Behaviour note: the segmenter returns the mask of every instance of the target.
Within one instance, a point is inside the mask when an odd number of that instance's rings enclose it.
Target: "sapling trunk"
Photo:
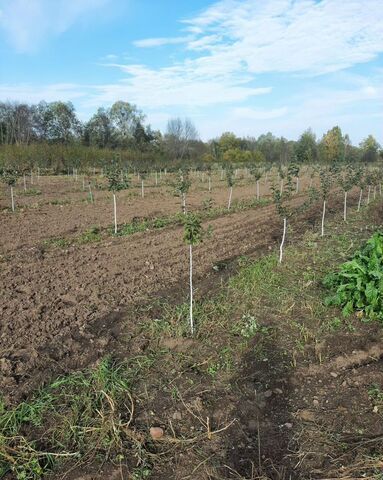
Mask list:
[[[286,216],[283,220],[283,233],[282,240],[280,246],[280,252],[279,259],[279,263],[281,263],[283,258],[283,245],[284,247],[286,233],[287,221]]]
[[[344,221],[347,221],[347,193],[349,192],[345,191],[344,194]]]
[[[144,197],[144,181],[142,178],[141,183],[141,195],[143,199]]]
[[[11,184],[10,188],[11,194],[11,200],[12,212],[16,211],[15,210],[15,208],[14,195],[13,187]]]
[[[85,190],[85,180],[83,176],[82,181],[82,188],[84,192]]]
[[[310,178],[310,183],[309,187],[311,188],[313,183],[313,178]]]
[[[363,190],[361,187],[360,192],[359,198],[357,211],[359,212],[361,207],[362,198],[363,194]]]
[[[156,170],[155,175],[155,184],[157,187],[158,183],[158,174]]]
[[[284,182],[282,178],[281,180],[280,187],[280,193],[282,196],[283,190]]]
[[[299,191],[299,178],[297,175],[296,180],[296,192],[298,195]]]
[[[324,200],[323,203],[322,221],[321,224],[321,235],[323,238],[324,234],[324,224],[326,208],[326,200]]]
[[[231,202],[232,198],[233,187],[231,185],[229,192],[228,207],[227,206],[228,210],[230,210],[231,206]]]
[[[344,193],[344,221],[347,221],[347,199],[348,193],[346,190]]]
[[[91,188],[91,184],[90,183],[88,184],[89,192],[90,202],[93,203],[94,203],[93,195],[92,192]]]
[[[189,267],[190,265],[189,271],[190,269],[189,276],[190,296],[190,304],[189,313],[190,323],[191,332],[192,336],[194,333],[194,329],[193,310],[193,257],[192,246],[190,243],[189,248]]]
[[[208,179],[208,191],[211,192],[211,176],[209,176]]]
[[[379,184],[379,194],[381,197],[382,193],[382,184]]]
[[[186,214],[186,195],[183,191],[182,193],[182,210],[183,214]]]
[[[39,184],[40,178],[40,169],[38,166],[37,171],[37,181]]]
[[[375,201],[376,197],[376,186],[374,186],[373,194],[373,198]]]
[[[113,193],[113,197],[114,211],[114,233],[117,234],[117,210],[116,199],[116,195],[117,194]]]
[[[221,175],[220,179],[222,182],[223,179],[224,171],[225,170],[221,169]]]
[[[23,177],[24,191],[25,192],[27,191],[26,180],[26,176],[24,173]]]
[[[368,194],[367,201],[367,205],[369,205],[370,201],[370,195],[371,189],[371,185],[369,185],[368,188]]]
[[[31,170],[31,185],[35,184],[34,183],[33,178],[33,170]]]
[[[260,197],[259,181],[258,179],[256,182],[256,197],[258,201]]]

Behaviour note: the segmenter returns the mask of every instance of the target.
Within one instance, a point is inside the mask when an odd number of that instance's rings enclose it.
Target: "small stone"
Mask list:
[[[283,393],[282,389],[278,388],[275,388],[274,391],[275,393],[280,395],[281,394]]]
[[[160,427],[151,427],[150,430],[150,434],[153,440],[157,440],[163,437],[164,433],[164,430]]]
[[[271,390],[267,390],[264,392],[264,396],[267,398],[271,397],[273,393]]]
[[[176,412],[173,413],[172,418],[175,420],[180,420],[182,419],[182,415],[181,412],[176,411]]]
[[[373,413],[378,413],[378,410],[379,412],[378,406],[374,406],[373,411]]]
[[[291,429],[293,426],[293,424],[291,423],[285,423],[284,425],[287,429]]]
[[[331,372],[330,374],[333,378],[337,378],[338,376],[339,375],[335,372]]]
[[[345,381],[347,380],[343,381],[341,385],[342,387],[346,387],[347,385],[347,381]]]
[[[316,399],[313,400],[313,405],[316,407],[320,406],[319,405],[319,401]]]

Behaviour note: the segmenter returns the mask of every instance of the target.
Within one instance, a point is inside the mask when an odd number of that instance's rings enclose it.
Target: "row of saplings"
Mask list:
[[[347,202],[348,194],[355,186],[360,188],[357,210],[360,211],[365,190],[367,189],[366,204],[370,203],[371,197],[376,198],[377,188],[381,197],[382,173],[380,169],[369,169],[349,164],[342,166],[335,164],[331,166],[322,168],[312,167],[310,184],[306,200],[297,207],[290,201],[292,194],[299,192],[299,167],[291,163],[285,170],[279,165],[278,172],[279,181],[278,185],[273,178],[271,184],[272,198],[278,213],[283,223],[283,231],[279,249],[279,262],[282,262],[288,221],[294,214],[302,212],[320,198],[322,201],[321,236],[324,236],[324,231],[326,208],[330,192],[335,188],[340,187],[344,194],[343,219],[347,222]],[[204,234],[201,218],[193,212],[187,213],[186,206],[186,197],[191,185],[189,170],[180,170],[175,185],[175,190],[180,197],[184,228],[184,239],[189,248],[190,273],[189,277],[190,293],[190,308],[189,317],[191,332],[194,333],[193,307],[193,247],[202,241]],[[128,172],[119,168],[118,164],[111,164],[105,173],[108,183],[108,187],[113,197],[114,225],[114,233],[118,234],[117,211],[117,192],[128,188],[130,184]],[[14,193],[13,189],[19,176],[18,170],[4,168],[0,171],[1,179],[10,187],[12,211],[15,211]],[[254,179],[256,187],[256,200],[260,199],[259,182],[263,175],[267,176],[271,168],[262,168],[254,163],[248,170]],[[226,178],[229,191],[227,209],[231,209],[233,188],[235,183],[235,174],[232,165],[228,164],[225,169]],[[313,188],[313,179],[319,173],[319,188]],[[208,172],[209,180],[209,192],[211,189],[211,168]],[[90,189],[90,197],[93,204],[93,196]]]

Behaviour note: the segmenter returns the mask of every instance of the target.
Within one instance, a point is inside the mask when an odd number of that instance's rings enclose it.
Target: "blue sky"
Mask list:
[[[383,5],[381,0],[89,0],[0,0],[0,101],[14,100],[31,102],[61,100],[73,102],[81,119],[86,120],[100,106],[108,106],[120,99],[136,104],[146,115],[153,128],[165,129],[169,116],[191,117],[203,139],[214,137],[225,131],[232,131],[239,135],[257,136],[268,131],[294,139],[310,126],[319,137],[337,123],[357,143],[371,132],[383,145]]]

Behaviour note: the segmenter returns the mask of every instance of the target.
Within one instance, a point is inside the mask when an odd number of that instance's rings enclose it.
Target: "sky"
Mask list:
[[[164,131],[169,117],[188,117],[193,121],[203,141],[215,137],[228,130],[240,136],[258,136],[269,131],[278,136],[295,139],[310,126],[319,137],[336,124],[357,144],[370,133],[383,145],[383,0],[71,0],[0,0],[0,101],[11,100],[32,103],[60,100],[72,102],[80,118],[85,121],[100,107],[108,107],[118,100],[129,101],[143,111],[152,127]]]

